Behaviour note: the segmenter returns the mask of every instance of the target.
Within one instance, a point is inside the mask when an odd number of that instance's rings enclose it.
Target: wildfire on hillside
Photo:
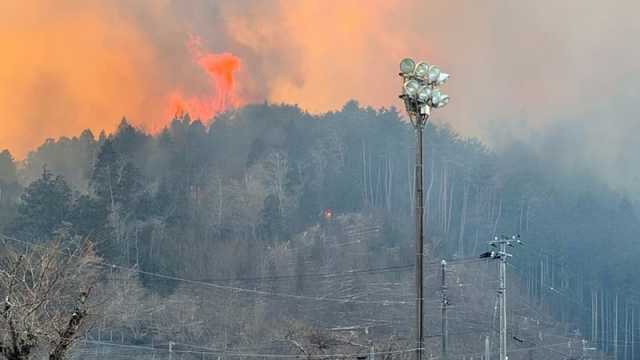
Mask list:
[[[179,90],[174,90],[167,98],[165,118],[181,117],[188,113],[193,118],[209,122],[216,114],[237,106],[241,103],[235,92],[235,73],[241,68],[241,62],[238,57],[230,53],[211,53],[204,50],[199,38],[192,35],[187,44],[193,60],[208,76],[209,84],[209,93],[193,96],[186,96]]]

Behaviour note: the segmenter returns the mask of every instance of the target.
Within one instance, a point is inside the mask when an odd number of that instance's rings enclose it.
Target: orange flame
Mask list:
[[[240,69],[241,63],[239,58],[230,53],[225,53],[217,54],[204,52],[199,38],[192,35],[187,45],[192,55],[193,61],[207,73],[209,80],[211,93],[199,96],[185,97],[180,90],[176,90],[168,96],[167,105],[167,109],[165,118],[176,117],[182,117],[187,114],[196,119],[200,119],[208,122],[217,114],[238,106],[240,102],[235,93],[235,81],[234,74]]]

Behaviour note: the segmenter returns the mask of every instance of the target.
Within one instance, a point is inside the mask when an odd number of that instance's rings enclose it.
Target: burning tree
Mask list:
[[[0,295],[2,299],[0,306],[0,355],[8,360],[23,360],[47,353],[50,360],[60,360],[65,358],[78,338],[93,320],[95,313],[91,310],[96,298],[92,295],[99,276],[99,259],[95,254],[90,242],[58,239],[45,244],[35,244],[18,249],[6,243],[1,245],[0,260]]]

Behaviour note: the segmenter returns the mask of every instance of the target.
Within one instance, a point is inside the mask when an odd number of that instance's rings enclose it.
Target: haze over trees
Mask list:
[[[99,285],[114,297],[115,305],[106,306],[103,321],[90,332],[82,348],[118,352],[114,344],[134,346],[138,357],[167,354],[169,344],[184,357],[229,352],[316,354],[367,354],[371,344],[398,358],[407,354],[393,350],[412,348],[413,290],[414,131],[394,109],[373,110],[349,101],[340,111],[315,116],[289,105],[251,105],[219,116],[209,127],[186,116],[174,119],[168,127],[154,136],[135,128],[123,119],[115,134],[95,136],[87,130],[78,137],[46,141],[18,166],[7,151],[0,153],[0,230],[10,237],[36,244],[46,243],[61,232],[95,241],[97,254],[116,268]],[[487,250],[486,242],[498,234],[519,233],[528,245],[515,251],[510,272],[515,290],[511,334],[524,341],[513,343],[514,359],[529,356],[529,347],[547,359],[564,358],[540,346],[562,343],[564,353],[579,354],[582,338],[619,359],[632,359],[640,349],[633,340],[638,338],[640,280],[633,274],[640,245],[635,241],[640,225],[633,202],[585,173],[571,173],[519,143],[497,153],[474,139],[463,139],[445,125],[430,125],[426,128],[425,157],[426,240],[431,263],[427,268],[427,328],[430,351],[438,356],[438,263],[440,258],[452,259],[447,279],[452,288],[451,354],[483,353],[485,336],[494,339],[495,264],[467,260]]]

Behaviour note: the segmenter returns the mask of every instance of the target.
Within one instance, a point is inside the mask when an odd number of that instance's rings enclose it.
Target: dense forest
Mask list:
[[[41,243],[62,235],[90,239],[104,263],[112,265],[103,285],[118,300],[105,309],[107,316],[91,330],[78,354],[109,358],[165,358],[174,352],[184,358],[213,358],[226,353],[366,354],[374,346],[383,358],[409,356],[413,332],[414,190],[415,132],[396,110],[364,108],[352,100],[339,111],[313,115],[291,105],[253,104],[219,115],[209,126],[186,115],[175,119],[159,134],[148,134],[123,119],[115,133],[95,136],[89,129],[76,137],[48,140],[19,163],[6,150],[0,154],[0,231],[15,242]],[[611,189],[589,173],[574,173],[519,142],[497,152],[474,139],[462,138],[445,124],[429,124],[425,131],[425,221],[427,248],[427,330],[430,353],[439,356],[440,307],[440,258],[450,261],[446,274],[451,305],[451,354],[480,358],[487,338],[495,352],[495,262],[476,259],[495,235],[519,233],[525,245],[512,250],[508,275],[515,292],[511,297],[510,344],[515,359],[537,353],[550,360],[583,353],[582,339],[616,359],[633,359],[640,350],[640,280],[633,274],[640,246],[634,237],[640,233],[640,223],[633,200]]]

